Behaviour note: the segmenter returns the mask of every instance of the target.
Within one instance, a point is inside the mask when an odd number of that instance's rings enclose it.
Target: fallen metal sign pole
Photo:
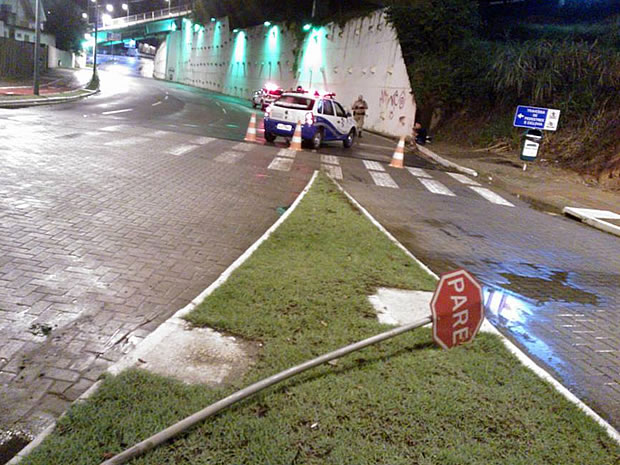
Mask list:
[[[391,338],[432,322],[433,326],[433,339],[442,347],[446,349],[471,341],[477,333],[484,318],[482,287],[470,273],[463,269],[442,274],[431,302],[431,315],[413,322],[347,346],[297,365],[242,389],[194,414],[105,461],[100,465],[119,465],[150,450],[227,407],[264,389],[314,367]]]
[[[374,336],[310,360],[262,380],[234,393],[227,397],[214,403],[202,410],[182,420],[160,432],[105,461],[100,465],[119,465],[125,463],[129,460],[143,454],[185,431],[200,422],[235,403],[271,386],[314,367],[391,338],[432,322],[431,315],[411,323]]]

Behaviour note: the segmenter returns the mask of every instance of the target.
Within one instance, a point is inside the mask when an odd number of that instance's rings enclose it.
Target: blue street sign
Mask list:
[[[559,122],[560,110],[525,106],[520,106],[517,107],[514,119],[513,126],[532,129],[549,130],[553,131],[557,130],[558,122]]]

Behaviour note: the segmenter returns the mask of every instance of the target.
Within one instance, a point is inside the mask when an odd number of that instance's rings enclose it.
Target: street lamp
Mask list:
[[[129,20],[128,21],[129,14],[129,7],[127,3],[123,3],[121,6],[122,10],[126,11],[127,23]]]

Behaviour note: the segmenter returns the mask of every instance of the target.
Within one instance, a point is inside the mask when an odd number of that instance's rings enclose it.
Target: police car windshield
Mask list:
[[[275,105],[281,107],[294,109],[311,110],[314,104],[314,99],[302,96],[292,95],[285,95],[278,99],[275,103]]]

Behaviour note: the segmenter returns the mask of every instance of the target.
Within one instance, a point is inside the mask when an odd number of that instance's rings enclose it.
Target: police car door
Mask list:
[[[331,100],[325,99],[322,102],[322,116],[324,119],[324,129],[325,127],[324,138],[326,140],[332,140],[338,137],[337,134],[337,124],[336,122],[337,118],[335,117],[333,105]]]
[[[342,136],[348,134],[347,121],[346,112],[342,106],[337,102],[334,101],[333,104],[335,109],[337,122],[337,128],[339,132],[339,136]]]

